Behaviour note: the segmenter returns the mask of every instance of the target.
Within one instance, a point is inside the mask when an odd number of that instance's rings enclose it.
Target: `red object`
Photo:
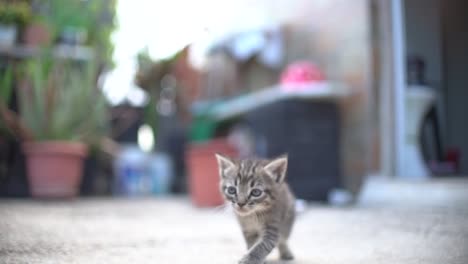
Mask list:
[[[217,162],[215,157],[215,153],[219,153],[231,157],[237,157],[237,150],[224,138],[222,139],[217,139],[202,143],[195,143],[190,145],[187,153],[186,160],[189,172],[189,187],[191,199],[194,204],[199,207],[205,207],[218,206],[224,203],[223,199],[220,193],[218,167]]]
[[[300,61],[290,64],[283,72],[281,76],[281,84],[285,85],[298,84],[305,84],[315,82],[324,81],[325,77],[321,70],[314,64],[306,61]]]
[[[27,158],[27,167],[28,177],[31,193],[33,197],[46,198],[70,198],[78,195],[80,186],[83,168],[83,160],[87,153],[87,146],[81,143],[73,142],[68,142],[51,141],[47,142],[29,142],[23,144],[23,150]]]
[[[35,47],[37,46],[41,46],[46,45],[51,43],[51,35],[50,31],[45,24],[37,23],[32,23],[25,28],[23,35],[23,40],[26,45]]]
[[[454,164],[455,170],[457,171],[459,170],[460,158],[460,152],[458,148],[450,148],[446,151],[446,155],[445,160],[448,162],[452,162],[450,163]]]

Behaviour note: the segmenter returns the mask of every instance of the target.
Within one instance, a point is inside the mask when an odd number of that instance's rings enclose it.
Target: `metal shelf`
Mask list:
[[[84,46],[68,45],[61,44],[54,46],[53,51],[54,55],[59,58],[75,60],[80,61],[85,61],[89,60],[94,56],[94,52],[92,48],[88,46]],[[40,53],[41,49],[38,47],[34,47],[25,45],[5,46],[0,45],[0,56],[9,57],[19,59],[24,59],[31,58],[36,56]]]

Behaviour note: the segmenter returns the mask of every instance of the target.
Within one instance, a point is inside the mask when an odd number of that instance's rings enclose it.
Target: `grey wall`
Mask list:
[[[447,107],[447,131],[448,145],[460,147],[462,157],[462,165],[461,170],[463,174],[468,175],[468,17],[467,13],[468,7],[468,1],[464,0],[451,0],[449,1],[442,1],[443,6],[443,29],[444,62],[445,66],[444,70],[447,99],[446,103]]]
[[[426,62],[426,77],[430,85],[439,88],[443,79],[442,60],[442,35],[441,10],[439,0],[404,0],[405,7],[406,33],[406,47],[408,55],[421,55]]]
[[[405,0],[406,47],[408,55],[420,55],[426,62],[426,78],[429,84],[437,93],[437,109],[441,123],[442,143],[444,148],[457,147],[461,152],[461,174],[468,174],[468,12],[468,1],[464,0]]]
[[[440,124],[441,142],[443,148],[447,142],[447,132],[446,94],[444,84],[444,73],[443,62],[444,64],[443,50],[442,9],[441,0],[404,0],[405,16],[406,42],[407,55],[417,55],[422,57],[426,63],[426,80],[429,86],[437,93],[436,104],[436,108]]]

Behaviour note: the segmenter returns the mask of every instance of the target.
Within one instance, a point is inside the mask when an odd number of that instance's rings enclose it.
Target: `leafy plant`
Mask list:
[[[13,88],[13,74],[12,69],[11,67],[7,67],[3,73],[3,75],[1,79],[0,80],[0,106],[4,107],[6,108],[10,101],[11,96]],[[6,134],[8,133],[8,129],[6,125],[3,121],[1,117],[0,119],[0,134]]]
[[[111,38],[111,35],[115,29],[116,25],[115,19],[116,13],[116,6],[117,0],[94,0],[89,2],[88,7],[88,11],[91,15],[91,26],[88,30],[89,34],[89,41],[94,45],[97,52],[98,60],[106,63],[109,68],[114,66],[112,59],[114,49],[114,45]]]
[[[179,52],[168,58],[156,61],[151,58],[148,48],[143,48],[137,55],[138,69],[133,82],[139,87],[145,90],[149,96],[149,100],[144,110],[144,116],[145,122],[151,126],[155,140],[157,140],[158,123],[157,102],[159,100],[159,96],[161,92],[161,82],[164,77],[171,73],[174,65],[179,57],[181,56],[182,52]]]
[[[106,105],[103,97],[96,87],[95,67],[78,67],[67,61],[52,61],[46,58],[29,61],[24,69],[28,84],[20,90],[20,105],[22,118],[25,126],[29,128],[35,140],[71,140],[92,142],[100,136],[105,128],[105,119]]]
[[[29,4],[23,1],[14,1],[10,2],[2,1],[0,4],[0,24],[4,24],[8,25],[15,24],[20,26],[24,26],[30,21],[31,17],[31,9]]]
[[[116,0],[90,0],[86,1],[78,0],[42,0],[42,12],[38,19],[47,25],[51,32],[53,39],[57,39],[60,33],[70,29],[86,31],[87,37],[87,44],[92,46],[96,51],[99,63],[104,63],[109,66],[113,66],[112,59],[112,55],[114,46],[111,39],[111,35],[115,28],[115,19]]]
[[[91,27],[92,23],[89,12],[87,12],[86,7],[87,1],[71,0],[64,1],[62,0],[49,0],[44,3],[48,3],[48,12],[42,16],[42,20],[48,24],[51,31],[53,37],[57,38],[59,34],[65,30],[65,28],[87,29]]]
[[[7,67],[4,72],[2,77],[0,81],[0,101],[5,104],[8,104],[10,98],[12,93],[13,75],[12,69],[11,67]]]
[[[106,131],[107,107],[105,100],[102,94],[97,88],[96,70],[93,63],[88,66],[73,64],[67,61],[59,60],[52,60],[50,56],[43,56],[27,62],[21,70],[25,81],[18,88],[20,116],[8,110],[2,102],[0,106],[0,115],[4,121],[20,140],[31,140],[38,141],[55,140],[80,141],[96,145]]]

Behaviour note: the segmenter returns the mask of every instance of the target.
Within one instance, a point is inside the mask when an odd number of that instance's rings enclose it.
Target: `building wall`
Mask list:
[[[426,64],[426,69],[425,74],[427,85],[431,87],[437,93],[436,104],[436,110],[439,121],[440,138],[443,149],[448,142],[447,125],[447,105],[446,92],[447,88],[444,81],[444,62],[443,39],[442,4],[440,0],[404,0],[405,7],[406,45],[407,55],[414,55],[421,56]]]
[[[366,0],[334,0],[332,1],[303,1],[302,15],[291,21],[291,25],[296,25],[298,32],[310,38],[305,42],[296,42],[303,49],[290,49],[289,58],[293,59],[299,56],[293,52],[301,51],[305,57],[317,62],[325,71],[327,75],[331,80],[343,82],[351,89],[353,95],[340,102],[341,115],[342,121],[341,152],[343,173],[346,187],[355,192],[359,189],[365,175],[371,173],[376,136],[379,127],[371,122],[375,99],[375,91],[377,87],[373,87],[372,70],[372,44],[370,3]]]
[[[372,165],[372,155],[379,151],[374,148],[378,126],[372,123],[371,114],[377,112],[371,108],[375,98],[374,92],[377,87],[372,87],[372,50],[370,0],[260,0],[256,1],[244,0],[223,1],[223,9],[215,15],[231,21],[216,22],[225,26],[211,28],[211,34],[218,36],[268,24],[279,25],[284,29],[285,53],[283,64],[277,72],[263,70],[252,64],[247,70],[243,69],[238,78],[253,90],[273,84],[279,80],[279,73],[287,64],[297,60],[309,60],[317,64],[325,73],[328,79],[345,84],[351,89],[352,95],[338,103],[341,113],[342,126],[341,147],[342,167],[346,186],[353,191],[357,191],[361,185],[363,177],[370,172]]]
[[[417,55],[422,57],[426,63],[426,75],[429,85],[436,86],[433,88],[439,88],[443,80],[442,57],[442,32],[441,9],[440,0],[405,0],[404,2],[406,26],[406,49],[408,55]]]
[[[444,24],[443,28],[444,40],[444,57],[445,69],[444,73],[446,77],[445,86],[446,84],[447,126],[447,145],[450,147],[457,147],[461,152],[461,173],[465,175],[468,174],[468,104],[467,106],[468,95],[468,15],[467,17],[468,4],[467,0],[451,0],[449,1],[443,1],[443,14]]]

